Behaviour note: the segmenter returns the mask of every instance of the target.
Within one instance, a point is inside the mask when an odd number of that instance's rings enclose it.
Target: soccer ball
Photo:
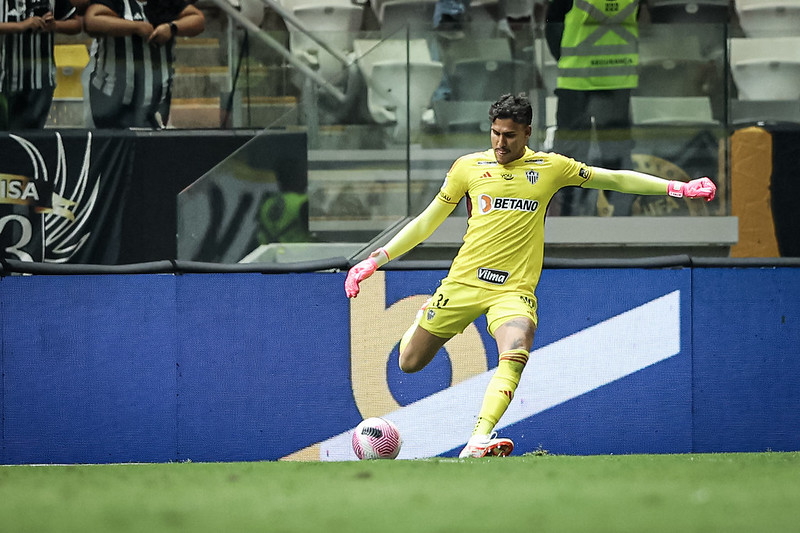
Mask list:
[[[402,444],[402,439],[396,426],[390,421],[382,418],[372,417],[364,420],[356,427],[352,435],[352,447],[358,459],[393,459],[397,457]]]

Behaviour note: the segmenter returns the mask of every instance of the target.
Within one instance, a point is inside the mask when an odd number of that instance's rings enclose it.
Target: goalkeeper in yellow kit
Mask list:
[[[438,194],[426,209],[385,245],[349,270],[345,283],[347,297],[357,297],[360,283],[385,263],[407,252],[430,236],[465,196],[470,217],[464,241],[448,273],[401,341],[399,363],[403,372],[416,372],[424,368],[446,342],[482,314],[486,314],[489,333],[495,338],[499,354],[498,366],[487,388],[474,431],[459,457],[505,456],[513,450],[512,440],[497,437],[493,430],[510,403],[528,359],[538,321],[535,291],[542,268],[544,241],[544,220],[547,207],[554,194],[563,187],[576,186],[638,194],[713,199],[717,187],[706,177],[687,182],[670,181],[639,172],[592,167],[559,154],[532,151],[527,145],[531,133],[532,109],[526,96],[506,94],[491,106],[489,112],[492,149],[463,156],[452,165]]]

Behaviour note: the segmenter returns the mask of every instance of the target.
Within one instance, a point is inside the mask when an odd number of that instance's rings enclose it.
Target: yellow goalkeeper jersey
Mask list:
[[[552,197],[562,187],[580,185],[592,177],[593,168],[560,154],[536,152],[526,147],[525,155],[505,166],[497,163],[493,150],[468,154],[458,159],[450,169],[438,194],[438,199],[455,205],[466,195],[469,216],[468,225],[463,244],[452,264],[448,278],[466,285],[499,290],[520,290],[533,292],[539,280],[543,258],[545,212]]]

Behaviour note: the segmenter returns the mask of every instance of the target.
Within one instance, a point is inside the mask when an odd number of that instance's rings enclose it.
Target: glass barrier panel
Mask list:
[[[709,204],[667,198],[637,197],[591,191],[561,191],[549,207],[549,216],[731,216],[729,134],[750,124],[800,123],[799,100],[777,80],[769,83],[747,81],[748,68],[731,68],[744,44],[753,49],[758,39],[746,41],[739,28],[719,23],[639,22],[634,59],[637,82],[624,94],[594,96],[563,87],[563,73],[550,48],[559,27],[544,25],[541,13],[531,18],[511,19],[507,28],[497,23],[497,4],[475,1],[470,17],[435,25],[429,6],[403,11],[402,3],[385,2],[295,15],[312,30],[310,35],[272,13],[264,25],[270,38],[284,47],[289,57],[268,45],[262,37],[246,32],[222,12],[207,20],[207,31],[197,37],[176,39],[172,99],[166,127],[185,130],[242,128],[302,135],[306,154],[304,192],[307,197],[308,243],[370,243],[428,206],[455,158],[490,147],[488,108],[502,93],[527,93],[534,110],[530,147],[541,151],[556,151],[596,166],[637,169],[671,179],[687,180],[708,174],[719,185],[717,200]],[[72,71],[64,58],[60,72],[64,82],[51,110],[48,128],[92,127],[86,78],[81,81],[84,94],[78,99]],[[83,78],[95,65],[90,58],[82,72]],[[227,164],[252,159],[240,153]],[[465,205],[458,206],[455,216],[466,217]],[[61,37],[60,46],[82,43]],[[60,54],[81,63],[82,56]],[[91,39],[85,39],[84,47],[91,52]]]
[[[566,51],[559,63],[556,59],[547,38],[564,30],[558,25],[546,26],[538,50],[545,89],[546,122],[552,143],[545,142],[544,147],[596,166],[608,168],[629,168],[671,179],[687,181],[702,176],[711,176],[719,187],[718,199],[711,206],[665,197],[637,197],[611,192],[565,189],[558,194],[551,205],[549,215],[601,216],[725,215],[729,213],[727,148],[726,71],[726,26],[722,24],[642,24],[629,54],[584,55]],[[606,78],[591,78],[593,69],[605,69]],[[558,67],[571,60],[570,70]],[[603,84],[621,89],[603,90]]]

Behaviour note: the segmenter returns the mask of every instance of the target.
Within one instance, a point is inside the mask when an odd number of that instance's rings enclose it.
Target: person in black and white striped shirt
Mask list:
[[[90,104],[94,123],[96,128],[163,127],[168,121],[173,75],[173,45],[176,36],[196,36],[205,29],[205,17],[195,6],[183,0],[91,0],[85,16],[85,30],[98,40],[94,66],[89,83]]]
[[[77,34],[82,30],[82,23],[69,0],[0,0],[0,88],[1,98],[6,100],[7,108],[5,114],[0,104],[0,129],[43,129],[47,119],[55,88],[54,33]]]

